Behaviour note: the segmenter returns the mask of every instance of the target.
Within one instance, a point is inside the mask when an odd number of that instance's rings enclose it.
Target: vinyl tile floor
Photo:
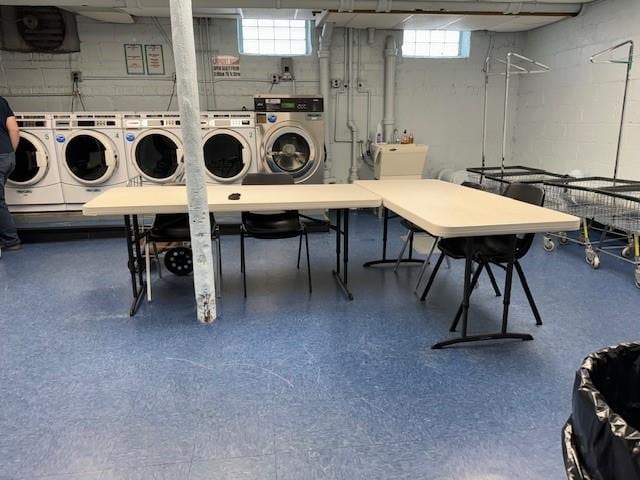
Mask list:
[[[308,295],[305,269],[295,270],[297,241],[247,241],[248,299],[242,298],[238,236],[223,237],[223,296],[214,325],[201,325],[196,321],[191,278],[154,275],[154,299],[130,319],[127,314],[130,297],[124,239],[114,239],[26,245],[21,252],[5,252],[0,263],[0,480],[148,480],[267,480],[510,479],[564,479],[560,431],[570,412],[573,374],[588,352],[637,337],[639,294],[629,265],[607,258],[598,272],[586,265],[579,246],[567,246],[550,254],[543,251],[540,237],[523,263],[545,324],[537,328],[521,289],[515,280],[510,329],[534,334],[535,341],[474,344],[435,352],[430,345],[449,336],[448,326],[462,295],[462,262],[443,268],[426,303],[419,302],[413,291],[418,267],[362,269],[362,263],[380,256],[381,223],[373,214],[352,213],[350,280],[355,299],[348,303],[330,274],[335,260],[334,235],[310,234],[314,294]],[[497,330],[502,306],[485,277],[473,295],[470,329],[474,332]],[[400,249],[402,229],[395,220],[390,230],[390,256]]]

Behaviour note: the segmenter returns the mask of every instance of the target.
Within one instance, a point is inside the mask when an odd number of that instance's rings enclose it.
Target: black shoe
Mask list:
[[[20,250],[22,249],[22,245],[20,241],[18,239],[18,241],[3,245],[0,246],[0,249],[8,251],[15,251]]]

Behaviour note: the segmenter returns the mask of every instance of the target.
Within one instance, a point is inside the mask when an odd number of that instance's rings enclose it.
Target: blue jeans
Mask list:
[[[19,239],[14,221],[7,207],[5,197],[5,185],[8,179],[15,167],[16,158],[14,152],[9,153],[4,153],[0,154],[0,247],[13,244],[19,242]]]

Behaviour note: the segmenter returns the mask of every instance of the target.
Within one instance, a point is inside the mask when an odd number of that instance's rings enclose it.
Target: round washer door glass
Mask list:
[[[138,167],[145,175],[151,178],[161,180],[170,178],[176,173],[179,163],[177,151],[178,147],[172,139],[165,135],[156,133],[151,133],[140,139],[135,149],[135,160]]]
[[[311,160],[311,147],[305,138],[300,134],[293,132],[287,132],[278,136],[273,143],[271,150],[272,159],[275,164],[281,171],[294,175],[307,169]]]
[[[71,173],[78,179],[93,182],[104,178],[110,170],[109,162],[107,159],[107,149],[101,141],[92,135],[81,134],[71,138],[65,148],[65,161]]]
[[[246,168],[244,157],[244,148],[241,142],[236,138],[228,134],[216,134],[207,139],[203,147],[205,163],[208,172],[216,178],[223,180],[228,180],[233,179],[240,175]]]
[[[28,184],[32,182],[41,174],[42,166],[38,164],[38,149],[34,143],[27,139],[21,136],[16,151],[16,162],[15,169],[8,178],[10,181],[21,184]]]

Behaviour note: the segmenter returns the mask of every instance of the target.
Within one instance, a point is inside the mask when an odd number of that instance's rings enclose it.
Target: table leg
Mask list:
[[[505,284],[505,291],[503,301],[503,308],[502,327],[500,333],[493,333],[474,335],[467,335],[467,331],[469,300],[471,292],[471,271],[473,239],[467,238],[466,251],[464,294],[462,306],[462,330],[461,337],[439,342],[433,345],[431,349],[438,349],[457,344],[489,340],[508,339],[518,339],[524,341],[534,340],[530,334],[514,333],[508,333],[507,328],[508,316],[513,269],[515,261],[516,235],[510,236],[510,258],[507,267],[507,272]]]
[[[384,212],[383,216],[384,220],[383,227],[382,258],[378,260],[369,261],[363,264],[363,268],[380,265],[394,265],[398,263],[410,263],[417,264],[422,264],[422,260],[412,258],[411,250],[408,259],[400,259],[400,262],[398,262],[398,259],[388,259],[386,254],[387,252],[388,235],[389,211],[386,207],[382,207]]]
[[[138,235],[139,235],[136,216],[133,217],[133,225],[132,219],[129,215],[125,215],[124,218],[128,257],[128,268],[130,273],[133,298],[129,311],[129,316],[134,316],[138,309],[145,290],[145,285],[142,276],[141,257],[140,248]],[[137,256],[134,253],[134,247]]]
[[[348,265],[349,243],[349,209],[345,209],[336,211],[336,225],[332,227],[336,229],[336,269],[332,272],[336,280],[349,300],[353,300],[353,296],[348,287]],[[342,273],[341,270],[341,259],[342,261]]]

